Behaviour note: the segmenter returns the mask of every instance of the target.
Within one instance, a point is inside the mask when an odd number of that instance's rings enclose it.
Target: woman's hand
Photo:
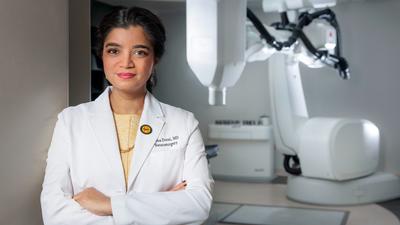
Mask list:
[[[111,202],[110,198],[97,190],[95,188],[91,187],[86,189],[74,196],[73,195],[73,200],[74,200],[79,203],[82,207],[95,214],[101,216],[108,216],[112,215],[112,211]]]
[[[187,185],[186,180],[182,181],[182,182],[178,184],[174,187],[167,191],[178,191],[183,190],[185,189]]]

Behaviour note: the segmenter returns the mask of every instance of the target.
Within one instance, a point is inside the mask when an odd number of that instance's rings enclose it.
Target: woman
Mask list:
[[[213,181],[210,177],[202,139],[198,126],[198,122],[191,113],[159,102],[149,91],[152,87],[154,67],[163,55],[165,39],[164,27],[156,16],[146,9],[135,7],[127,9],[118,9],[105,16],[99,27],[100,52],[104,67],[106,78],[111,84],[95,101],[64,109],[58,117],[48,155],[46,171],[41,196],[42,211],[44,224],[54,225],[67,224],[81,225],[88,224],[152,224],[156,225],[169,224],[200,224],[207,219],[212,200],[211,196]]]

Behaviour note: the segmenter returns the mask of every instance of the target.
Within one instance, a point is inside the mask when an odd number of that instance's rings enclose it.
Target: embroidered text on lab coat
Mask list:
[[[156,140],[155,147],[175,147],[173,146],[178,145],[179,136],[174,136],[170,137],[163,137]]]

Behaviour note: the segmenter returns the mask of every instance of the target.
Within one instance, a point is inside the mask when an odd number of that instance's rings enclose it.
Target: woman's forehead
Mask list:
[[[122,46],[131,46],[140,44],[141,45],[145,45],[152,48],[151,43],[144,30],[141,26],[130,26],[127,28],[113,28],[107,36],[105,40],[104,45],[105,45],[110,42],[118,44]]]

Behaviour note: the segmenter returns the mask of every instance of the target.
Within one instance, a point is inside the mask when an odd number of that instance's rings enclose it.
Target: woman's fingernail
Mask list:
[[[187,186],[187,184],[184,184],[184,186]]]

